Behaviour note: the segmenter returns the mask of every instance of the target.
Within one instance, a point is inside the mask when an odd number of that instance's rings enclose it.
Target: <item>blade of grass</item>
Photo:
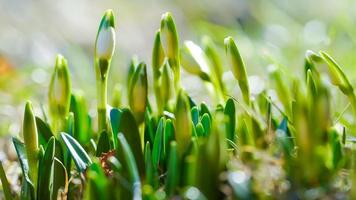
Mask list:
[[[126,162],[127,163],[129,175],[132,185],[133,200],[137,200],[141,199],[142,194],[141,189],[141,185],[140,178],[136,162],[134,156],[134,155],[130,147],[128,142],[126,141],[125,136],[121,133],[118,134],[118,139],[121,152],[122,150],[123,152],[124,158],[124,162]]]
[[[5,197],[5,200],[10,200],[14,199],[12,197],[11,191],[10,187],[11,188],[5,173],[5,171],[2,164],[2,161],[0,161],[0,178],[2,185],[3,192]]]
[[[179,170],[179,162],[177,148],[177,143],[174,141],[173,140],[170,144],[170,150],[168,163],[167,176],[166,180],[165,189],[166,192],[169,197],[173,195],[179,182],[179,175],[180,177]]]
[[[64,143],[68,149],[74,161],[78,171],[80,172],[84,172],[86,168],[92,164],[92,162],[90,158],[81,145],[71,136],[66,133],[62,132],[60,135]]]
[[[23,176],[24,176],[24,180],[22,184],[21,193],[21,198],[24,199],[35,199],[35,192],[33,184],[29,176],[29,166],[24,143],[15,138],[13,138],[13,142],[20,164]]]
[[[37,192],[37,196],[38,200],[44,200],[51,199],[51,194],[53,190],[53,179],[53,162],[55,151],[55,139],[53,135],[49,141],[46,148],[45,153],[43,157],[40,162],[39,169],[38,188]]]

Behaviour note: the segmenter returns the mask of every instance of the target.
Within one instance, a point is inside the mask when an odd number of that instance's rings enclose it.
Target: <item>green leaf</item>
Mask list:
[[[110,118],[112,131],[114,143],[114,148],[116,148],[118,144],[116,143],[118,143],[117,139],[117,135],[119,131],[119,125],[122,113],[122,111],[120,109],[114,108],[110,110]]]
[[[132,150],[141,176],[142,174],[143,176],[145,167],[144,166],[144,160],[143,156],[141,140],[139,131],[135,119],[130,110],[126,109],[122,109],[121,117],[120,119],[119,128],[118,132],[123,134],[125,137]]]
[[[38,188],[37,193],[37,197],[39,200],[41,199],[48,200],[46,199],[51,199],[51,194],[53,190],[53,162],[55,151],[55,139],[53,135],[49,141],[46,148],[45,153],[43,157],[40,162],[39,169]]]
[[[37,130],[39,138],[39,144],[43,145],[46,144],[53,135],[53,134],[51,130],[49,125],[40,118],[39,117],[35,117],[36,121]]]
[[[341,139],[338,133],[335,129],[331,129],[329,135],[330,135],[329,139],[331,144],[332,152],[332,161],[334,169],[338,169],[339,166],[340,168],[340,164],[342,160],[344,155],[343,154],[342,148]]]
[[[224,111],[224,113],[228,120],[226,122],[226,138],[231,141],[235,142],[235,137],[236,119],[236,114],[235,105],[233,99],[229,98],[226,103]],[[232,147],[229,143],[230,148]]]
[[[3,167],[1,160],[0,163],[0,178],[2,185],[3,192],[5,197],[5,200],[10,200],[14,199],[12,197],[10,186],[10,185],[6,176],[5,171]]]
[[[196,186],[205,194],[208,199],[222,199],[221,195],[219,192],[219,176],[223,169],[226,163],[224,154],[227,148],[224,129],[224,124],[222,120],[224,119],[224,114],[221,113],[216,115],[217,124],[213,125],[211,133],[207,137],[204,143],[200,144],[197,149],[198,156],[196,157],[197,161],[196,172]]]
[[[209,108],[206,103],[202,102],[200,106],[200,116],[203,116],[206,112],[208,114],[210,118],[212,117],[211,113],[209,109]]]
[[[205,131],[203,126],[202,123],[199,122],[196,126],[195,129],[196,129],[196,133],[198,137],[206,136],[206,131]]]
[[[167,158],[171,141],[173,141],[175,139],[174,136],[174,127],[173,123],[171,119],[167,119],[165,124],[164,131],[164,147],[163,145],[164,156],[162,157]]]
[[[163,133],[165,124],[165,120],[164,117],[161,117],[161,119],[159,121],[155,136],[155,139],[153,144],[152,157],[153,166],[158,169],[160,160],[161,156],[162,158],[163,150],[163,141],[164,143]]]
[[[121,133],[119,133],[118,136],[119,145],[119,149],[122,153],[123,157],[123,161],[122,159],[121,162],[125,162],[128,168],[128,170],[130,182],[132,186],[133,199],[141,199],[141,185],[139,173],[136,162],[135,161],[134,155],[131,149],[129,144],[126,140],[124,135]]]
[[[196,173],[197,167],[197,161],[196,156],[197,158],[197,153],[194,152],[194,149],[193,152],[195,153],[190,153],[188,156],[184,157],[183,168],[182,167],[183,171],[182,179],[183,185],[188,185],[186,186],[192,185],[196,185],[197,179]],[[194,148],[193,146],[192,148]]]
[[[63,132],[60,135],[63,141],[70,153],[79,172],[84,172],[86,168],[92,164],[92,162],[90,158],[81,145],[71,136]]]
[[[109,158],[108,161],[111,167],[112,170],[113,168],[113,171],[117,172],[121,172],[122,170],[122,165],[118,159],[115,157],[113,156]]]
[[[201,121],[201,123],[203,127],[205,132],[203,133],[205,133],[204,136],[206,136],[210,135],[211,129],[211,124],[212,126],[210,116],[206,113],[202,116]]]
[[[196,126],[199,121],[199,110],[197,106],[193,106],[195,107],[192,107],[191,111],[192,119],[193,122],[195,126]]]
[[[179,161],[177,147],[177,143],[174,141],[173,140],[170,144],[170,148],[168,164],[167,175],[165,187],[165,190],[168,196],[172,196],[174,193],[179,182]]]
[[[25,146],[22,142],[15,138],[13,138],[13,142],[22,171],[22,172],[24,179],[21,190],[21,199],[29,199],[34,200],[35,198],[35,192],[33,184],[30,178],[29,177],[29,167],[26,153]]]
[[[156,169],[156,167],[154,167],[152,160],[152,152],[150,147],[150,143],[148,142],[147,141],[145,148],[145,153],[144,151],[145,156],[146,176],[146,183],[150,185],[155,188],[157,188],[158,184],[158,173]]]
[[[64,192],[66,191],[65,188],[68,183],[68,180],[67,171],[65,167],[61,161],[55,157],[54,156],[54,160],[53,165],[54,163],[53,170],[53,187],[52,200],[57,199],[59,191],[61,190]]]
[[[74,116],[74,120],[75,124],[77,124],[74,128],[74,138],[78,140],[80,144],[84,144],[88,143],[92,135],[90,120],[89,121],[90,117],[88,115],[88,110],[86,102],[84,96],[80,93],[82,92],[77,92],[73,94],[72,93],[71,99],[70,112],[72,112]]]
[[[99,157],[104,153],[106,153],[111,150],[110,145],[110,141],[109,136],[106,130],[104,130],[100,135],[99,140],[97,146],[96,152],[96,156]]]
[[[74,115],[71,111],[67,116],[66,118],[66,122],[65,131],[70,135],[74,137],[75,137],[76,133],[75,135],[75,122]],[[79,123],[78,125],[80,125]]]
[[[254,143],[253,138],[248,129],[248,125],[247,124],[246,119],[245,119],[241,117],[241,118],[238,119],[238,121],[242,120],[241,121],[240,125],[241,124],[239,128],[240,128],[238,132],[239,144],[239,145],[243,146],[244,145],[253,145]]]
[[[106,176],[102,167],[98,163],[94,163],[89,167],[88,168],[87,176],[88,178],[88,182],[86,190],[84,195],[86,200],[87,199],[91,199],[96,200],[94,199],[110,200],[109,196],[110,196],[116,192],[110,189],[113,189],[109,187],[109,182]]]
[[[228,37],[224,39],[225,48],[231,70],[233,74],[238,81],[245,103],[248,105],[250,104],[250,92],[248,80],[247,75],[245,68],[245,65],[237,47],[232,37]]]
[[[194,106],[198,106],[197,105],[192,98],[192,97],[187,94],[189,102],[190,109],[191,108],[193,108]]]
[[[153,144],[154,140],[154,135],[155,135],[154,131],[155,123],[155,118],[152,117],[150,113],[149,113],[146,108],[145,117],[145,123],[144,140],[146,142],[148,141]]]
[[[313,77],[311,70],[308,70],[307,73],[307,83],[308,91],[311,96],[312,97],[316,97],[317,95],[317,88],[316,83]]]

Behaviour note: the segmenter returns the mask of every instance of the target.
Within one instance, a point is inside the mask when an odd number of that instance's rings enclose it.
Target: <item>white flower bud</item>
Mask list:
[[[97,58],[102,59],[109,60],[112,58],[115,48],[115,32],[114,28],[110,26],[111,27],[105,27],[99,31],[97,38],[96,47],[96,54]]]

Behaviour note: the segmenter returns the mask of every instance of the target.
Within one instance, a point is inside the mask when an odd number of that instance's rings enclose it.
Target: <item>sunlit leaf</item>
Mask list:
[[[143,175],[145,166],[144,165],[144,161],[142,147],[140,134],[134,117],[130,110],[126,109],[123,109],[121,115],[119,122],[118,132],[123,134],[124,135],[126,140],[130,146],[135,158],[140,175]]]
[[[33,184],[29,177],[29,167],[26,153],[25,146],[22,142],[15,138],[13,138],[13,142],[22,171],[23,177],[24,175],[24,180],[22,184],[21,193],[21,198],[24,199],[35,199],[35,192]]]
[[[46,148],[45,153],[42,159],[40,160],[39,169],[38,187],[37,192],[37,198],[40,199],[46,200],[51,198],[51,194],[53,190],[53,182],[57,180],[53,180],[53,161],[55,153],[55,139],[53,136],[49,141]]]
[[[92,164],[92,162],[90,158],[81,145],[71,136],[67,134],[62,132],[60,135],[63,141],[71,155],[73,159],[78,171],[80,172],[84,172],[86,168]]]
[[[118,134],[119,148],[122,152],[122,153],[124,160],[122,160],[122,162],[126,162],[128,169],[129,176],[132,187],[133,199],[141,199],[141,185],[139,173],[137,165],[132,151],[129,144],[126,140],[124,135],[120,133]]]

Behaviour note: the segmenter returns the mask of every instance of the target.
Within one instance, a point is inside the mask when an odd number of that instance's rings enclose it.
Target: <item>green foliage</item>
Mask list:
[[[7,200],[11,200],[12,198],[11,190],[10,185],[6,176],[4,168],[2,164],[2,162],[0,162],[0,178],[2,185],[4,193],[4,195]]]
[[[51,198],[51,194],[53,190],[53,183],[51,179],[52,178],[52,174],[55,151],[55,139],[53,136],[49,141],[46,148],[44,155],[41,159],[39,167],[39,174],[38,183],[37,198],[40,199],[49,199]]]
[[[60,135],[65,145],[70,153],[79,172],[84,172],[88,166],[90,166],[92,162],[89,156],[80,144],[71,136],[67,134],[62,132]]]
[[[332,85],[336,85],[356,109],[356,100],[352,83],[336,62],[327,54],[321,51],[319,55],[311,51],[306,52],[304,67],[305,76],[299,77],[284,74],[283,67],[271,63],[269,81],[273,84],[259,94],[253,94],[248,81],[247,68],[232,37],[228,37],[219,44],[225,46],[228,66],[238,83],[242,95],[230,96],[222,77],[224,56],[220,56],[211,38],[203,38],[203,48],[191,41],[184,42],[181,50],[175,23],[171,14],[167,13],[162,16],[160,28],[155,34],[151,67],[132,58],[125,92],[118,87],[113,91],[113,107],[107,105],[107,84],[110,64],[115,48],[114,15],[109,9],[103,16],[96,38],[94,63],[97,82],[97,117],[89,115],[88,101],[83,93],[72,93],[67,62],[62,57],[58,57],[49,90],[49,120],[35,116],[30,102],[26,102],[23,126],[23,143],[18,139],[12,138],[22,172],[21,183],[21,193],[15,197],[0,161],[0,178],[6,199],[139,199],[313,199],[354,198],[356,188],[350,185],[356,183],[355,114],[349,111],[347,103],[337,98]],[[197,102],[185,92],[180,83],[180,66],[205,82],[215,105]],[[157,107],[152,107],[150,103],[150,81],[147,70],[153,70],[153,90]],[[332,107],[336,104],[344,105],[346,109],[339,113]],[[325,64],[330,80],[326,79],[321,64]],[[120,101],[122,97],[128,97],[127,105]],[[92,121],[98,121],[97,126],[93,126]]]

